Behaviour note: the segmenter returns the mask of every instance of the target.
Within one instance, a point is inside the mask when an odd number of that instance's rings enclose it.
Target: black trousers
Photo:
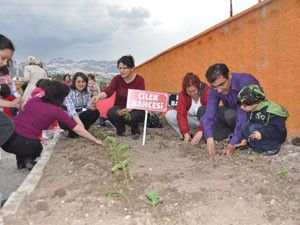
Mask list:
[[[82,122],[83,123],[86,130],[88,130],[93,123],[97,120],[100,114],[98,110],[93,111],[90,109],[87,110],[79,114],[79,117]],[[60,127],[65,130],[69,130],[69,135],[70,134],[74,136],[74,135],[76,136],[77,134],[71,130],[67,129],[69,128],[64,124],[60,122],[59,123]]]
[[[142,122],[143,122],[145,115],[145,111],[141,110],[133,110],[130,112],[131,118],[131,120],[130,121],[126,121],[123,116],[119,116],[118,117],[117,112],[120,108],[117,106],[115,106],[109,109],[107,114],[110,121],[116,128],[117,130],[117,134],[120,135],[124,134],[124,133],[126,130],[126,124],[130,126],[131,128],[131,132],[133,135],[136,134],[140,134],[139,124]]]
[[[27,138],[18,134],[14,132],[9,138],[2,146],[2,149],[7,152],[15,154],[17,159],[31,158],[33,160],[38,157],[39,157],[42,151],[43,147],[39,139],[33,139]]]
[[[213,136],[215,140],[220,141],[227,138],[228,136],[234,132],[236,121],[237,113],[237,109],[235,108],[229,108],[222,106],[224,107],[219,107],[218,111],[217,112],[217,118],[214,124],[214,127]],[[206,106],[200,106],[197,112],[197,116],[199,120],[200,120],[203,115],[205,114],[206,110]]]
[[[14,125],[13,121],[2,112],[0,112],[0,146],[2,146],[8,139],[11,136],[14,131]]]

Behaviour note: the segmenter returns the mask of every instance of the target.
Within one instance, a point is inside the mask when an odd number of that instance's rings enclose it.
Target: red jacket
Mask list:
[[[9,118],[13,118],[12,111],[11,113],[11,108],[5,107],[3,107],[3,113],[5,113]],[[12,101],[17,98],[14,97],[16,96],[10,95],[5,98],[4,99],[4,100],[8,101]]]
[[[179,95],[177,107],[176,106],[177,114],[177,119],[179,128],[182,135],[183,135],[190,132],[188,124],[187,113],[191,106],[191,97],[184,91],[186,90],[182,90],[182,91]],[[203,83],[200,91],[200,101],[202,106],[206,106],[207,105],[209,86]],[[198,130],[199,131],[203,131],[202,124],[200,124]]]

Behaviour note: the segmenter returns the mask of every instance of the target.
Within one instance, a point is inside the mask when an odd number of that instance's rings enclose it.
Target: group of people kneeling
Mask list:
[[[235,149],[235,146],[243,140],[256,152],[268,155],[276,154],[286,138],[285,120],[288,115],[286,110],[273,102],[266,100],[266,96],[256,79],[252,75],[244,74],[230,73],[225,64],[215,64],[208,69],[206,76],[210,86],[201,81],[197,75],[189,73],[184,77],[181,91],[176,109],[168,111],[166,115],[167,121],[183,139],[185,143],[197,144],[204,137],[207,143],[207,149],[210,154],[216,154],[215,141],[219,141],[231,136],[230,142],[224,150],[224,155],[231,155]],[[34,165],[43,148],[39,138],[40,133],[56,121],[59,121],[60,127],[68,131],[69,138],[83,137],[99,145],[104,144],[87,131],[92,124],[99,118],[99,112],[96,107],[98,101],[109,97],[116,93],[116,97],[114,105],[107,113],[109,121],[115,126],[117,135],[124,136],[126,129],[126,124],[130,126],[132,137],[137,140],[141,133],[139,126],[143,122],[145,114],[143,110],[126,109],[128,89],[134,89],[145,90],[144,78],[135,73],[134,59],[131,55],[120,57],[117,63],[120,73],[113,78],[109,86],[99,94],[91,97],[88,86],[88,77],[83,73],[79,72],[74,75],[70,86],[57,81],[48,81],[41,95],[31,98],[19,111],[13,121],[0,111],[1,132],[0,137],[0,146],[6,151],[16,155],[18,169],[26,168],[31,169]],[[0,68],[6,66],[14,52],[14,47],[10,40],[4,36],[0,34]],[[0,99],[0,107],[14,107],[21,108],[22,100],[5,101]],[[124,117],[130,113],[130,121]],[[197,129],[197,133],[192,133],[193,128]],[[221,100],[223,105],[219,105]]]
[[[237,146],[247,145],[255,152],[266,155],[272,155],[277,154],[280,149],[281,145],[285,140],[287,136],[287,132],[285,122],[288,116],[287,110],[283,107],[267,99],[265,94],[257,79],[253,76],[249,74],[237,73],[229,73],[228,67],[224,64],[214,64],[207,69],[206,78],[210,85],[201,82],[198,76],[192,73],[187,73],[183,79],[181,93],[179,94],[178,103],[176,108],[167,112],[166,117],[167,121],[186,143],[197,144],[204,135],[207,145],[207,149],[210,154],[216,154],[216,148],[215,141],[219,141],[230,138],[229,144],[223,151],[223,155],[232,155]],[[193,133],[193,128],[198,131]]]

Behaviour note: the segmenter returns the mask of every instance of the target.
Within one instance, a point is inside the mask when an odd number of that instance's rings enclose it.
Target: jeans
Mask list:
[[[236,122],[237,112],[236,108],[229,108],[222,106],[224,107],[219,107],[217,112],[217,116],[216,120],[214,124],[213,137],[215,140],[220,141],[227,138],[228,136],[234,132]],[[198,108],[197,116],[200,121],[201,117],[205,114],[206,110],[206,106],[202,106]]]
[[[280,149],[281,145],[281,143],[279,143],[274,140],[268,139],[259,140],[253,139],[255,140],[250,140],[248,141],[248,145],[251,147],[254,152],[261,154],[271,156],[269,155],[274,155],[278,153]],[[265,126],[264,125],[259,123],[254,123],[248,122],[244,124],[242,128],[243,136],[246,139],[248,139],[251,134],[255,131],[260,130],[264,130],[265,128]]]

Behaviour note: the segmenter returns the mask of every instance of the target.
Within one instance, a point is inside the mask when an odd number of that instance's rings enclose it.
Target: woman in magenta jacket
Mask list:
[[[182,86],[182,90],[179,96],[178,102],[176,110],[169,110],[166,115],[167,121],[174,130],[183,138],[185,143],[197,144],[201,139],[203,135],[203,129],[197,116],[197,112],[200,106],[205,106],[207,103],[207,99],[209,87],[205,83],[201,82],[198,76],[192,73],[187,73],[183,79]],[[194,135],[190,129],[197,129],[197,131]]]

